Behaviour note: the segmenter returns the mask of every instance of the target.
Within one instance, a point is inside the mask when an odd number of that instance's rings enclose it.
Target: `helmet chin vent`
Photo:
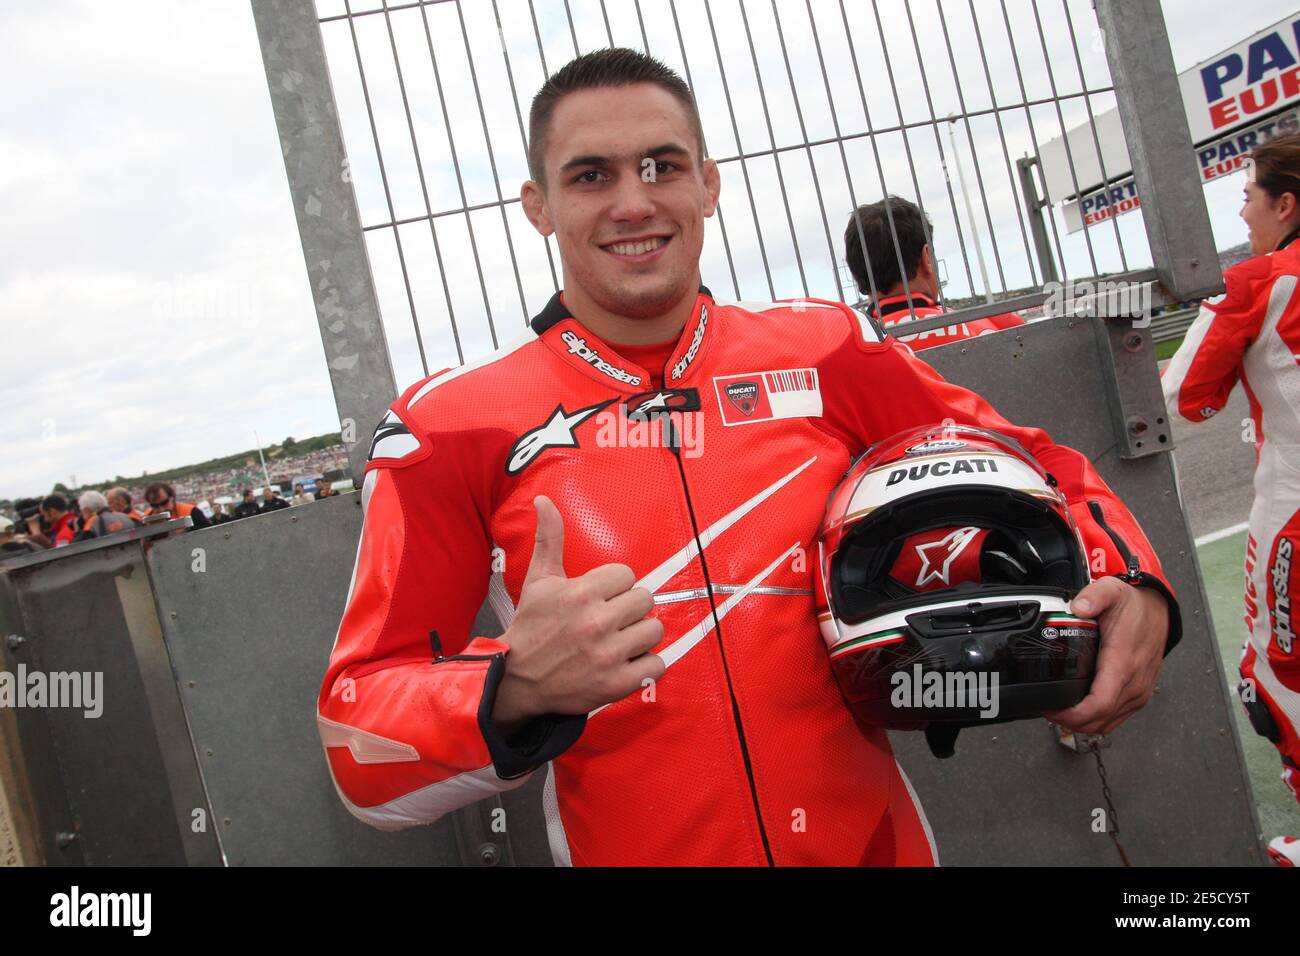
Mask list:
[[[970,634],[1011,629],[1020,630],[1028,628],[1037,620],[1041,605],[1034,601],[1012,601],[995,603],[978,601],[962,606],[923,611],[907,616],[906,621],[921,637],[946,637],[965,633]]]

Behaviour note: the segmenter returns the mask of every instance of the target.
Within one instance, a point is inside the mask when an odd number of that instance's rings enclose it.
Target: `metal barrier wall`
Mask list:
[[[361,522],[358,494],[351,493],[311,504],[206,529],[160,543],[149,554],[149,565],[176,680],[186,712],[227,864],[453,864],[459,860],[454,832],[441,826],[400,834],[382,833],[351,819],[332,787],[316,728],[314,702],[346,598]]]
[[[6,561],[0,568],[0,626],[6,636],[0,659],[9,675],[42,673],[52,694],[54,675],[100,675],[99,707],[17,706],[0,730],[0,748],[16,775],[6,786],[10,807],[19,807],[20,824],[34,848],[35,863],[98,865],[208,865],[221,862],[196,760],[174,682],[143,555],[150,540],[189,523],[185,518],[116,537]]]

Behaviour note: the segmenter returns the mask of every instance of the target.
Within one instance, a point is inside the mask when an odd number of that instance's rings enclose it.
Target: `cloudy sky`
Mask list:
[[[432,369],[457,363],[452,324],[469,359],[513,336],[554,290],[553,257],[513,203],[524,175],[520,116],[547,69],[609,42],[642,46],[690,76],[701,104],[710,155],[725,160],[722,216],[710,220],[702,274],[719,298],[839,294],[835,252],[851,203],[919,191],[935,226],[952,296],[982,290],[969,223],[943,176],[940,154],[962,156],[993,290],[1026,286],[1034,280],[1007,163],[1061,132],[1055,104],[979,116],[951,128],[924,121],[1021,101],[1021,80],[1030,100],[1109,85],[1104,53],[1089,2],[1040,0],[1041,40],[1028,0],[975,2],[912,3],[910,22],[900,0],[865,3],[790,3],[678,0],[675,13],[658,0],[569,0],[572,24],[561,0],[500,0],[356,17],[322,24],[357,192],[399,387],[425,374],[414,341],[418,327]],[[9,356],[0,388],[0,497],[45,493],[55,482],[96,481],[161,469],[250,448],[255,429],[265,443],[338,428],[249,4],[240,0],[135,0],[127,4],[17,0],[0,13],[0,192],[0,310]],[[1297,9],[1296,0],[1256,0],[1239,6],[1225,34],[1221,2],[1164,0],[1175,63],[1182,70]],[[1083,236],[1058,232],[1071,275],[1150,264],[1140,215]],[[1205,189],[1219,247],[1244,241],[1237,176]],[[381,153],[397,220],[478,204],[487,209],[393,227],[379,172]],[[1060,107],[1067,128],[1087,118],[1082,97]],[[373,102],[379,154],[362,98],[358,58]],[[408,125],[394,64],[394,45],[412,112]],[[319,0],[322,18],[343,12],[343,0]],[[417,147],[430,196],[426,209],[414,159]],[[1112,107],[1113,96],[1092,97],[1094,113]],[[835,128],[850,138],[840,152]]]

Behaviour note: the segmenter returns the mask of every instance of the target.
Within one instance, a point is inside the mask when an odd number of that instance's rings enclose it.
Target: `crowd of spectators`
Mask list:
[[[57,547],[130,530],[152,521],[188,516],[194,530],[300,505],[340,494],[322,473],[342,471],[348,462],[341,446],[280,460],[270,476],[270,483],[256,488],[244,487],[238,504],[228,491],[248,475],[238,472],[200,474],[175,483],[155,481],[140,489],[122,486],[102,490],[84,490],[75,498],[56,491],[39,500],[18,501],[15,516],[0,515],[0,559]],[[283,497],[292,482],[292,497]]]

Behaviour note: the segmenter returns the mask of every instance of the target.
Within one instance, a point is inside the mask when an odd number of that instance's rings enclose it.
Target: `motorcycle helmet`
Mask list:
[[[1072,615],[1069,602],[1090,580],[1086,552],[1063,495],[1032,455],[1010,437],[970,426],[938,425],[913,429],[878,443],[858,458],[831,494],[819,535],[814,581],[819,623],[835,678],[859,726],[924,731],[936,756],[950,756],[959,728],[1026,718],[1075,705],[1087,694],[1094,673],[1099,642],[1097,623]]]

